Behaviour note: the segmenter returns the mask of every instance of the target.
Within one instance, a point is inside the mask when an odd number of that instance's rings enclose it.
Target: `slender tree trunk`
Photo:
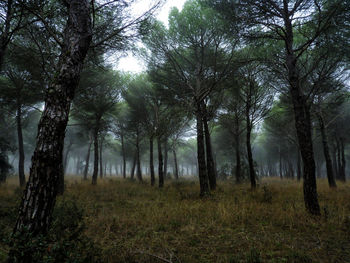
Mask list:
[[[137,159],[137,153],[135,150],[135,156],[134,154],[133,162],[131,170],[131,179],[133,180],[134,178],[135,170]]]
[[[201,112],[201,108],[200,104],[198,105],[197,106],[196,116],[197,126],[197,147],[198,173],[200,185],[200,196],[203,197],[209,194],[210,193],[209,186],[205,156],[204,136],[203,131],[203,120]]]
[[[37,142],[32,161],[29,179],[23,197],[19,211],[19,215],[14,230],[14,234],[23,231],[29,231],[33,237],[47,231],[51,221],[51,216],[55,203],[58,187],[59,176],[62,171],[62,153],[64,141],[65,131],[67,125],[71,102],[74,96],[74,92],[79,83],[79,79],[85,57],[87,53],[91,40],[91,19],[89,7],[90,3],[86,0],[71,0],[66,2],[68,9],[68,21],[66,27],[63,46],[59,61],[58,72],[47,92],[45,102],[45,107],[40,120],[38,128]],[[24,253],[22,261],[31,262],[31,255]]]
[[[256,174],[255,172],[253,159],[251,145],[251,134],[252,126],[250,118],[251,97],[251,84],[250,84],[248,97],[246,103],[246,144],[248,161],[249,169],[249,173],[251,185],[251,188],[254,189],[256,188]]]
[[[80,171],[80,155],[78,155],[76,163],[76,170],[75,174],[78,175],[79,175]]]
[[[149,146],[150,156],[150,173],[151,181],[151,185],[154,186],[155,182],[155,173],[154,169],[153,152],[153,136],[150,136]]]
[[[297,180],[300,181],[302,176],[301,164],[301,160],[300,153],[299,149],[297,149]]]
[[[65,152],[64,160],[63,162],[63,166],[60,168],[61,170],[59,177],[58,184],[57,194],[59,195],[63,195],[65,188],[64,180],[68,165],[69,159],[69,153],[73,144],[74,143],[70,141]]]
[[[92,184],[95,185],[97,184],[98,173],[99,159],[99,150],[98,133],[98,125],[95,129],[94,134],[94,163],[92,179]]]
[[[279,147],[279,169],[280,179],[283,179],[282,164],[282,156],[280,146]]]
[[[179,178],[178,166],[177,157],[175,146],[173,148],[174,166],[174,176],[177,181]]]
[[[164,141],[164,167],[163,171],[164,179],[168,178],[167,177],[168,169],[168,139],[167,137]]]
[[[19,160],[18,167],[19,175],[19,179],[20,187],[24,187],[26,182],[24,170],[24,164],[25,158],[23,141],[22,126],[22,108],[20,103],[18,103],[17,110],[17,114],[16,118],[17,124],[18,146]]]
[[[341,160],[340,175],[340,180],[344,182],[346,181],[346,170],[345,172],[346,167],[345,150],[344,144],[344,140],[341,136],[340,141],[341,156]]]
[[[216,174],[214,161],[211,142],[209,129],[208,125],[207,114],[206,106],[203,102],[202,106],[203,108],[203,121],[205,137],[206,160],[207,169],[207,173],[209,182],[210,190],[215,190],[216,188]]]
[[[103,160],[102,156],[103,150],[103,138],[100,139],[99,151],[100,151],[99,155],[99,159],[100,165],[99,163],[100,171],[100,178],[102,179],[104,174],[103,173]]]
[[[139,137],[139,133],[137,132],[136,146],[137,162],[137,178],[141,183],[142,179],[142,174],[141,167],[140,154]]]
[[[64,174],[68,173],[67,172],[68,163],[69,159],[68,156],[69,158],[69,153],[71,149],[73,143],[70,141],[68,145],[67,146],[67,147],[64,152],[65,152],[64,157],[63,165],[64,169],[62,170],[64,170]]]
[[[122,133],[121,138],[122,150],[123,166],[123,170],[122,172],[124,180],[126,177],[126,156],[125,152],[124,137]]]
[[[286,29],[286,39],[285,43],[286,53],[286,66],[288,70],[288,78],[290,85],[290,90],[293,106],[297,136],[303,162],[303,173],[304,179],[303,183],[304,201],[307,211],[314,215],[320,215],[320,208],[318,200],[315,170],[315,164],[311,131],[312,126],[310,116],[310,110],[307,104],[307,98],[301,93],[299,74],[297,67],[297,58],[294,53],[293,38],[293,31],[292,22],[289,16],[288,4],[285,1],[284,8],[285,17],[284,21]]]
[[[163,165],[163,160],[161,144],[161,140],[160,136],[157,136],[158,155],[158,170],[159,184],[159,188],[161,188],[164,186],[164,182]]]
[[[89,167],[90,157],[91,148],[92,144],[92,140],[90,140],[90,141],[86,157],[85,164],[84,172],[83,177],[84,180],[87,180],[88,171]]]
[[[323,118],[320,112],[318,115],[319,124],[321,133],[323,148],[324,155],[326,164],[327,176],[328,182],[330,187],[336,187],[336,183],[333,172],[333,168],[331,159],[329,151],[328,141],[326,131]]]
[[[236,162],[236,169],[235,173],[236,179],[236,183],[240,183],[241,181],[241,161],[240,142],[240,138],[239,119],[236,112],[235,121],[235,135],[234,133],[235,140],[235,144]]]

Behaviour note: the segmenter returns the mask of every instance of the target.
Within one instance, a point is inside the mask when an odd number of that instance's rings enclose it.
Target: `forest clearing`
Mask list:
[[[229,181],[219,183],[216,191],[203,200],[198,197],[198,184],[196,180],[166,180],[164,189],[155,189],[148,185],[129,180],[104,178],[96,187],[78,177],[68,177],[66,194],[58,199],[57,207],[63,209],[62,203],[70,204],[65,209],[68,217],[74,217],[71,201],[83,210],[83,223],[85,227],[83,234],[94,242],[94,246],[72,249],[74,254],[88,254],[87,250],[96,249],[96,262],[247,262],[350,262],[350,184],[340,184],[337,190],[329,189],[326,180],[320,180],[318,187],[319,199],[322,210],[322,217],[312,217],[305,211],[301,189],[302,185],[295,180],[263,179],[256,191],[251,191],[247,183],[236,185]],[[0,222],[1,234],[12,231],[16,214],[12,214],[19,198],[19,191],[13,180],[9,180],[8,185],[0,187],[1,218]],[[7,251],[2,247],[0,253],[2,261]]]

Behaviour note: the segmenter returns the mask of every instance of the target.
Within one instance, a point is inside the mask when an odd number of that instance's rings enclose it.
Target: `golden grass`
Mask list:
[[[97,187],[76,178],[69,178],[66,191],[62,199],[74,199],[84,208],[87,227],[86,234],[103,248],[103,262],[162,262],[156,256],[169,259],[172,255],[172,262],[350,262],[350,184],[340,184],[336,190],[329,189],[326,180],[318,180],[318,189],[322,215],[319,219],[306,213],[303,203],[302,184],[295,181],[272,179],[264,179],[257,190],[252,192],[247,184],[235,185],[230,182],[220,182],[217,190],[209,198],[199,199],[199,184],[195,181],[167,181],[164,189],[120,179],[109,179],[99,180]],[[15,184],[9,182],[7,186],[0,186],[0,198],[9,198],[15,191]]]

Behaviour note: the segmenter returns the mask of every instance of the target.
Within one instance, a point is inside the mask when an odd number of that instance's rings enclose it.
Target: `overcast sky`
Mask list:
[[[145,66],[143,62],[138,59],[131,54],[130,54],[126,57],[124,57],[119,60],[118,65],[116,65],[116,69],[124,71],[128,71],[136,73],[140,72],[144,70],[145,70]],[[186,0],[167,0],[165,4],[162,7],[157,13],[156,17],[166,25],[168,24],[168,16],[170,11],[172,7],[176,7],[180,10],[181,10]],[[150,6],[149,1],[141,0],[135,7],[135,13],[139,14],[145,12],[149,7]]]

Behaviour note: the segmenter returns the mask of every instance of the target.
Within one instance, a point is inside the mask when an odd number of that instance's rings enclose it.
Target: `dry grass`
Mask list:
[[[155,257],[171,258],[173,262],[350,262],[350,184],[340,184],[336,190],[329,189],[326,181],[320,180],[318,184],[319,197],[322,210],[322,218],[313,218],[305,212],[302,193],[302,184],[295,181],[272,179],[264,179],[260,184],[259,189],[253,192],[249,190],[249,184],[234,185],[230,182],[221,182],[215,192],[209,197],[203,200],[199,198],[199,187],[196,181],[167,181],[164,189],[153,188],[147,184],[113,179],[99,180],[97,187],[75,178],[70,177],[64,199],[74,199],[84,208],[87,227],[86,234],[103,248],[103,262],[163,262]],[[13,206],[15,184],[11,182],[6,186],[0,186],[0,201]]]

